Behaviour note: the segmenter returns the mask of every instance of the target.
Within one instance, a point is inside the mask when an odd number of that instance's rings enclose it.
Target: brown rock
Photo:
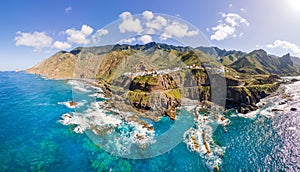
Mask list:
[[[77,106],[79,104],[77,102],[71,101],[69,103],[70,106]]]
[[[169,110],[165,110],[165,115],[167,116],[172,120],[176,120],[176,110],[174,109],[167,109]]]

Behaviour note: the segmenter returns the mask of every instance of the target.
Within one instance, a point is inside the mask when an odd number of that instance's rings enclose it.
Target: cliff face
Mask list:
[[[227,92],[226,107],[229,108],[235,108],[237,109],[239,113],[243,113],[245,114],[251,111],[258,109],[259,108],[255,105],[260,101],[260,99],[264,98],[274,92],[278,89],[279,85],[278,83],[273,83],[269,84],[265,84],[248,86],[241,86],[243,87],[235,86],[230,86],[227,88]]]
[[[165,90],[174,89],[178,88],[177,84],[171,76],[167,74],[163,74],[165,75],[159,75],[155,76],[151,75],[141,76],[136,77],[133,79],[129,88],[129,90],[133,91],[137,90],[149,92],[156,91],[160,91]]]
[[[175,108],[180,106],[181,102],[181,95],[177,85],[174,79],[168,74],[163,75],[153,76],[152,75],[142,76],[135,77],[132,81],[129,88],[130,91],[128,92],[127,96],[129,103],[138,109],[144,111],[146,110],[154,113],[158,113],[160,115],[168,115],[171,119],[176,120],[176,112]]]

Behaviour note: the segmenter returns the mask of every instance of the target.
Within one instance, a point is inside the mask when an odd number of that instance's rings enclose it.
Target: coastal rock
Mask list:
[[[285,102],[282,102],[278,103],[278,105],[283,105],[287,103]]]
[[[167,116],[172,120],[176,120],[176,110],[174,109],[169,109],[165,111],[165,115]]]
[[[160,75],[157,77],[149,75],[143,76],[139,76],[134,78],[131,83],[129,87],[129,90],[133,91],[135,90],[139,90],[148,92],[155,91],[163,90],[174,89],[178,88],[178,87],[175,81],[170,75],[166,74],[164,75]]]
[[[72,101],[68,102],[69,104],[69,106],[77,106],[79,104],[77,102]]]
[[[259,108],[255,105],[260,101],[260,99],[264,98],[272,93],[276,91],[279,86],[279,84],[275,83],[271,83],[267,84],[256,85],[242,86],[228,86],[227,91],[226,108],[235,108],[237,109],[239,113],[241,113],[245,114],[258,109]]]
[[[282,109],[278,109],[274,108],[276,109],[272,109],[272,112],[276,112],[283,111]]]
[[[116,94],[115,100],[125,101],[139,111],[143,113],[150,111],[158,111],[175,120],[174,114],[169,112],[181,104],[181,97],[204,102],[211,101],[212,96],[212,92],[210,84],[217,78],[213,71],[219,71],[218,62],[214,63],[208,63],[212,57],[199,50],[194,51],[189,47],[182,47],[156,43],[153,42],[145,45],[118,45],[84,48],[78,48],[69,52],[63,51],[59,52],[32,68],[26,72],[40,74],[47,77],[59,79],[64,78],[97,78],[97,81],[105,87],[104,92],[107,97],[112,97],[108,94]],[[226,74],[226,82],[223,86],[227,88],[226,108],[231,108],[238,109],[240,113],[247,113],[257,109],[256,104],[263,98],[267,96],[278,88],[279,84],[276,84],[279,78],[276,74],[294,73],[291,66],[290,56],[287,55],[279,59],[269,56],[264,50],[258,50],[248,54],[241,53],[239,59],[232,60],[232,65],[228,65],[223,68]],[[274,62],[280,66],[289,69],[281,73],[270,68],[270,62]],[[176,62],[176,65],[165,66],[168,59],[173,59],[167,62]],[[254,73],[268,73],[271,75],[250,75]],[[238,71],[245,73],[247,75],[242,75]],[[165,71],[173,71],[171,74]],[[121,87],[114,90],[114,87]],[[177,65],[179,61],[182,65]],[[161,68],[163,72],[158,72]],[[174,70],[177,66],[178,70]]]
[[[297,108],[292,107],[290,110],[293,111],[297,111]]]
[[[245,108],[243,113],[246,114],[250,112],[250,109],[247,107]]]
[[[165,75],[153,76],[149,75],[145,76],[141,76],[135,77],[132,81],[130,85],[129,90],[127,97],[129,101],[128,103],[135,107],[139,111],[143,113],[149,114],[149,117],[156,113],[156,115],[167,115],[170,119],[175,120],[176,118],[176,112],[175,108],[181,106],[181,94],[176,82],[169,74],[163,74]]]

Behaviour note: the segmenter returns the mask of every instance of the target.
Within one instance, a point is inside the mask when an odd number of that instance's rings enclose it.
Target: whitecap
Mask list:
[[[296,131],[297,127],[296,129],[296,126],[292,127],[289,127],[285,130],[289,130]]]
[[[74,109],[72,108],[77,108],[83,106],[86,102],[86,100],[83,100],[79,102],[68,101],[64,102],[58,102],[59,105],[64,105],[69,108]]]
[[[197,152],[198,153],[200,157],[204,158],[206,162],[206,164],[209,168],[213,169],[217,166],[219,166],[222,162],[222,156],[225,152],[225,148],[215,144],[212,138],[213,132],[213,128],[209,125],[215,121],[219,124],[224,125],[222,126],[228,125],[230,121],[226,119],[221,120],[222,117],[225,117],[220,113],[214,112],[215,117],[212,117],[212,115],[197,115],[194,126],[185,132],[183,137],[184,141],[187,145],[188,149],[193,152]],[[217,119],[213,119],[211,118],[216,118],[217,116]]]
[[[81,92],[89,92],[92,91],[88,89],[89,87],[88,85],[81,81],[75,80],[69,80],[68,83],[69,84],[71,85],[73,89]]]

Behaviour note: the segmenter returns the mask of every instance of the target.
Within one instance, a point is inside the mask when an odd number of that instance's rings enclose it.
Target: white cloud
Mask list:
[[[68,35],[68,38],[67,39],[70,44],[74,43],[79,44],[89,44],[90,41],[87,38],[88,36],[92,34],[93,30],[90,26],[84,25],[83,24],[81,30],[69,29],[64,32]]]
[[[240,11],[242,12],[246,12],[248,11],[244,8],[240,8]]]
[[[122,20],[120,25],[119,26],[119,30],[121,33],[132,32],[142,35],[144,34],[148,35],[153,34],[161,35],[160,39],[163,40],[174,37],[180,38],[185,37],[190,37],[195,36],[199,34],[199,30],[195,29],[196,30],[191,30],[187,24],[179,22],[180,21],[168,19],[160,15],[156,15],[151,11],[147,11],[147,10],[142,13],[143,14],[141,18],[133,16],[130,12],[124,12],[118,16]]]
[[[93,32],[93,28],[91,28],[91,27],[86,25],[82,25],[81,31],[84,36],[88,36]]]
[[[233,4],[229,4],[229,8],[232,8],[233,6]]]
[[[47,36],[45,32],[38,32],[30,33],[20,32],[20,31],[16,33],[18,35],[13,39],[16,41],[16,45],[19,46],[24,45],[22,46],[27,46],[34,47],[36,51],[37,50],[40,50],[47,47],[50,47],[53,41],[53,40],[51,37]]]
[[[119,17],[123,20],[127,19],[128,18],[132,18],[133,17],[131,13],[129,12],[124,12],[120,14]]]
[[[167,25],[167,21],[164,17],[160,16],[156,16],[158,17],[154,17],[156,18],[152,20],[147,22],[146,25],[147,29],[147,33],[152,34],[156,33],[155,32],[155,30],[159,30],[157,31],[163,30],[161,29]]]
[[[119,25],[119,29],[121,33],[130,32],[132,32],[141,33],[143,30],[141,23],[139,19],[134,19],[134,18],[130,12],[124,12],[118,16],[122,19],[122,23]]]
[[[97,30],[97,31],[92,37],[92,39],[94,44],[100,43],[101,39],[101,37],[104,35],[106,35],[110,32],[106,29],[101,29]]]
[[[234,35],[235,31],[235,27],[232,27],[228,25],[224,24],[220,24],[217,26],[212,28],[212,30],[214,33],[215,34],[211,35],[211,40],[216,40],[218,41],[223,40],[229,36],[230,35]]]
[[[229,24],[233,27],[242,25],[249,26],[249,22],[246,19],[235,13],[227,13],[229,14],[222,13],[222,16],[228,24]]]
[[[289,51],[295,55],[298,56],[300,56],[300,50],[299,46],[298,46],[295,44],[287,41],[277,40],[272,44],[268,44],[267,47],[270,48],[281,48]]]
[[[195,36],[199,34],[199,30],[189,30],[189,28],[186,24],[175,21],[170,24],[169,24],[165,27],[165,31],[164,32],[160,38],[161,40],[165,40],[174,36],[179,38],[186,37],[186,36],[189,37]]]
[[[140,41],[145,44],[152,42],[152,37],[149,35],[144,35],[140,37],[139,40]]]
[[[153,11],[144,11],[143,13],[144,19],[149,20],[151,20],[154,16],[152,12]]]
[[[137,38],[131,37],[133,38],[123,39],[121,40],[117,43],[122,44],[131,43],[137,40],[135,39]]]
[[[65,9],[65,13],[68,13],[72,11],[72,7],[70,6],[66,8]]]
[[[222,20],[218,21],[220,23],[216,26],[211,28],[214,33],[210,36],[211,40],[215,40],[220,41],[225,39],[229,37],[236,37],[237,33],[240,36],[244,35],[243,34],[242,32],[238,32],[238,28],[242,26],[246,26],[247,27],[250,25],[248,21],[246,19],[235,13],[226,13],[228,14],[222,13],[221,16],[222,16]]]
[[[57,49],[64,50],[72,47],[71,46],[70,44],[66,42],[56,41],[53,45],[52,47]]]

